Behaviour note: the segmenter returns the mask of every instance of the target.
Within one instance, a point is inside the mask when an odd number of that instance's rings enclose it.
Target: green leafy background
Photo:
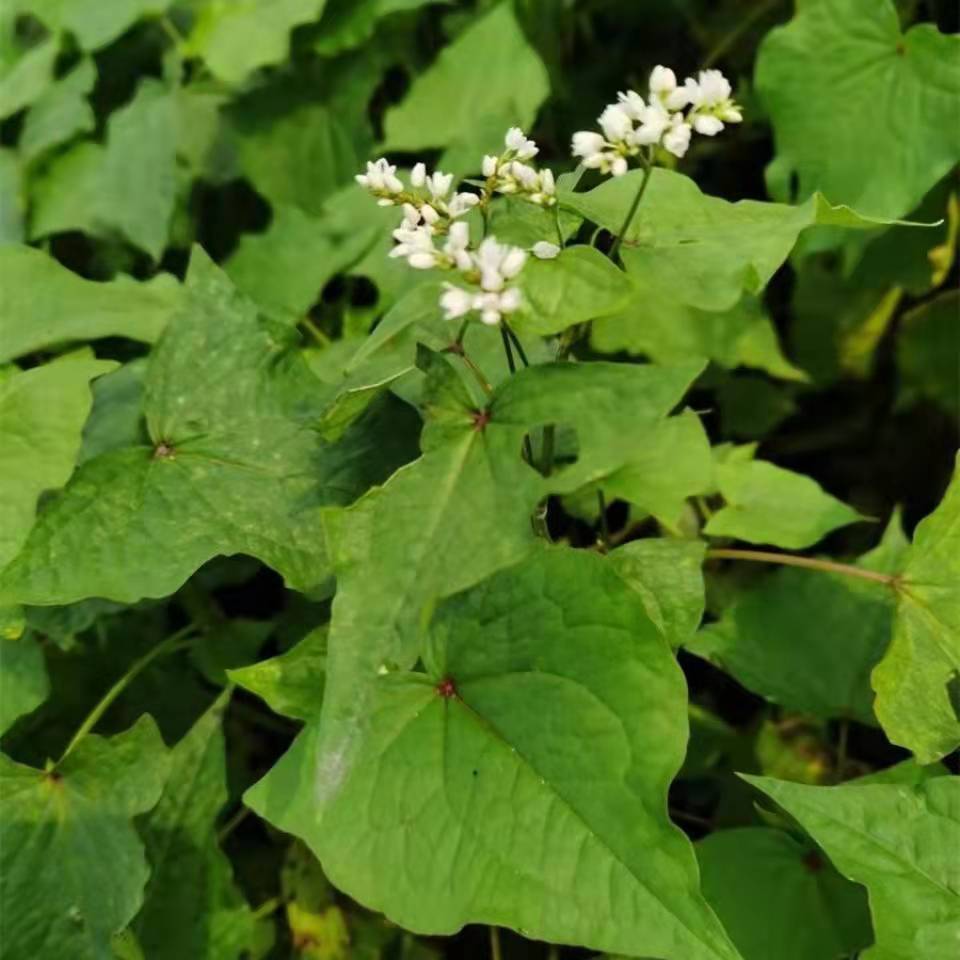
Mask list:
[[[400,960],[636,957],[660,960],[943,960],[960,938],[960,467],[960,304],[958,300],[960,21],[954,4],[897,0],[280,0],[8,0],[0,16],[0,951],[11,960]],[[530,260],[522,275],[525,305],[513,324],[531,366],[511,376],[497,331],[474,324],[462,345],[491,387],[487,397],[451,344],[456,331],[437,309],[438,277],[387,257],[398,211],[378,207],[352,179],[367,160],[386,154],[404,170],[419,160],[469,179],[513,124],[525,129],[557,176],[573,170],[569,139],[660,62],[684,76],[712,65],[730,77],[746,120],[657,167],[615,263],[607,255],[642,175],[560,177],[558,216],[504,197],[491,206],[491,230],[510,243],[568,242],[556,260]],[[799,555],[800,567],[741,562],[745,550]]]

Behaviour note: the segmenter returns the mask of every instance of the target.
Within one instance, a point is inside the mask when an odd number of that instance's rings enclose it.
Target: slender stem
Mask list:
[[[505,353],[510,374],[512,375],[516,373],[516,365],[510,339],[505,326],[501,324],[500,331]]]
[[[560,956],[560,952],[559,947],[555,944],[550,944],[548,952],[548,960],[559,960]]]
[[[462,321],[455,342],[458,346],[462,347],[470,322],[469,317]]]
[[[560,214],[559,205],[555,204],[553,207],[554,222],[556,230],[558,245],[562,248],[564,247],[565,241],[560,221]]]
[[[601,542],[605,552],[610,552],[611,544],[610,532],[606,515],[607,507],[604,494],[602,490],[598,488],[597,495],[599,514]]]
[[[313,321],[310,317],[304,316],[300,321],[302,325],[313,337],[321,346],[329,346],[332,342],[331,338],[324,333]]]
[[[542,457],[540,471],[546,478],[552,473],[555,455],[555,443],[556,429],[555,424],[548,424],[543,430]]]
[[[460,350],[459,355],[465,364],[474,376],[481,388],[487,396],[491,396],[493,392],[493,388],[479,367],[465,351]]]
[[[285,901],[280,897],[272,897],[260,904],[251,914],[251,919],[256,920],[262,919],[269,916],[284,905]]]
[[[499,929],[494,926],[489,926],[489,933],[491,960],[502,960],[502,953],[500,941]]]
[[[530,364],[522,344],[517,335],[505,320],[501,320],[502,326],[516,350],[524,366],[529,368]]]
[[[787,565],[841,574],[880,583],[890,587],[894,586],[897,580],[895,576],[833,561],[779,553],[762,551],[721,548],[707,550],[706,559],[729,559]]]
[[[135,678],[155,660],[164,655],[186,646],[184,639],[196,632],[196,626],[190,624],[166,638],[133,663],[130,667],[108,691],[94,707],[80,726],[68,744],[58,763],[62,763],[88,733],[92,730],[109,708]]]
[[[637,192],[611,249],[609,253],[609,259],[615,261],[627,231],[631,224],[652,176],[653,164],[650,157],[645,157],[644,162],[644,174]]]
[[[669,813],[672,818],[686,821],[705,828],[713,829],[713,823],[708,819],[670,806]]]
[[[838,741],[836,753],[836,773],[838,782],[843,780],[845,771],[847,764],[850,723],[848,719],[842,718],[839,722],[838,737]]]
[[[222,844],[233,832],[251,813],[251,808],[241,805],[239,809],[230,817],[218,831],[216,838],[218,844]]]

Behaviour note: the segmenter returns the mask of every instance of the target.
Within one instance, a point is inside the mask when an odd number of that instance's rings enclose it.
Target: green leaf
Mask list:
[[[30,713],[48,698],[50,687],[42,649],[31,635],[10,637],[0,630],[0,734],[6,732],[19,717]],[[7,608],[0,610],[0,617],[9,612]]]
[[[35,102],[27,114],[17,147],[25,163],[30,163],[52,148],[67,142],[79,134],[92,131],[96,123],[93,110],[87,98],[93,89],[97,78],[97,71],[93,59],[83,58],[79,64],[45,91]]]
[[[216,821],[227,800],[225,741],[221,725],[230,694],[225,692],[170,751],[170,773],[158,804],[138,823],[152,871],[142,906],[133,928],[146,955],[155,960],[179,960],[189,957],[231,960],[250,947],[253,935],[252,913],[233,883],[231,864],[217,843]]]
[[[0,252],[9,244],[19,244],[25,240],[25,221],[27,205],[25,192],[26,188],[23,167],[16,152],[6,148],[0,148],[0,193],[5,201],[0,207]],[[0,300],[0,312],[4,308]]]
[[[591,332],[591,345],[600,352],[643,354],[657,362],[668,363],[699,358],[710,359],[725,367],[745,366],[763,370],[774,376],[792,380],[806,379],[804,372],[789,362],[783,354],[770,318],[759,299],[748,294],[729,310],[718,312],[705,311],[683,303],[674,292],[663,291],[644,273],[632,274],[635,291],[630,303],[615,315],[601,318],[594,323]]]
[[[348,118],[332,104],[309,102],[288,104],[280,96],[271,98],[264,94],[252,106],[236,108],[237,149],[241,167],[259,193],[263,195],[275,209],[287,206],[298,207],[307,214],[318,216],[322,214],[325,201],[352,180],[360,167],[362,156],[358,150]],[[290,216],[286,214],[283,228],[290,229]]]
[[[531,259],[523,273],[524,312],[519,315],[515,325],[518,330],[545,336],[562,332],[569,327],[612,313],[622,307],[633,290],[631,281],[595,248],[584,246],[576,246],[562,251],[556,259],[546,260]]]
[[[641,278],[660,300],[710,311],[732,310],[744,293],[758,294],[788,256],[802,231],[817,224],[866,230],[894,221],[864,217],[846,206],[833,206],[818,193],[799,206],[744,200],[735,203],[703,194],[693,180],[676,172],[657,168],[626,236],[621,256],[629,274]],[[587,193],[560,192],[560,203],[610,231],[617,232],[637,190],[642,170],[611,178]]]
[[[243,235],[237,250],[226,265],[227,272],[238,288],[279,317],[302,317],[318,299],[327,282],[358,261],[375,240],[370,230],[335,230],[323,219],[306,214],[296,207],[275,205],[273,220],[265,234]]]
[[[118,38],[142,17],[161,15],[170,7],[172,0],[100,0],[92,5],[84,0],[21,0],[20,7],[32,13],[53,30],[66,30],[73,33],[82,49],[92,51],[104,46]]]
[[[67,343],[111,336],[120,336],[149,343],[153,343],[181,304],[182,289],[172,276],[162,274],[147,282],[139,283],[125,277],[108,283],[93,282],[77,276],[42,251],[20,245],[0,245],[0,274],[3,278],[4,295],[0,302],[0,362]]]
[[[257,69],[284,61],[289,56],[290,33],[295,27],[318,19],[327,0],[275,0],[268,4],[255,0],[219,0],[202,6],[185,46],[185,54],[202,58],[212,73],[219,79],[231,85],[238,85]]]
[[[54,66],[60,47],[59,37],[49,37],[24,50],[17,49],[17,40],[12,37],[0,37],[0,110],[0,118],[6,118],[34,102],[46,91],[53,81]],[[5,22],[0,21],[0,31],[14,33],[13,16],[4,13]]]
[[[160,795],[167,772],[167,753],[153,720],[145,716],[132,729],[109,739],[90,735],[54,770],[40,771],[0,756],[0,783],[4,800],[0,825],[0,898],[4,920],[4,950],[12,957],[34,957],[38,960],[111,960],[111,936],[126,927],[139,909],[149,872],[143,847],[130,818],[151,809]]]
[[[720,620],[701,631],[687,648],[735,676],[741,684],[765,698],[793,710],[825,718],[848,717],[869,724],[875,723],[869,674],[888,646],[892,632],[894,597],[892,591],[880,583],[868,583],[849,576],[794,568],[781,568],[747,589],[725,610]],[[893,575],[900,567],[907,544],[895,514],[880,546],[858,560],[857,567]]]
[[[960,849],[960,781],[955,777],[938,777],[916,785],[887,784],[862,786],[812,787],[760,777],[744,777],[778,803],[814,837],[843,875],[867,886],[877,944],[864,954],[864,960],[941,960],[954,952],[960,933],[960,894],[957,889],[955,859],[949,852]]]
[[[84,463],[103,453],[133,445],[143,445],[149,443],[143,414],[144,394],[144,383],[148,362],[145,357],[132,361],[96,380],[93,386],[93,408],[83,430],[83,438],[77,464]]]
[[[939,33],[934,24],[922,23],[901,34],[895,5],[889,0],[814,0],[804,3],[790,23],[771,32],[759,49],[755,83],[772,119],[780,175],[796,174],[801,198],[817,190],[879,216],[899,217],[911,210],[925,194],[960,158],[960,130],[949,121],[960,93],[960,39]],[[884,157],[884,163],[868,176],[864,175],[865,158]]]
[[[799,549],[814,545],[830,531],[862,519],[856,511],[827,493],[812,479],[766,462],[750,460],[749,447],[739,448],[733,456],[716,464],[717,484],[726,504],[710,518],[704,529],[709,536],[731,537],[753,543],[770,544],[789,549]]]
[[[414,151],[433,147],[456,146],[460,152],[471,157],[467,164],[470,169],[479,169],[483,154],[497,150],[508,127],[515,125],[527,129],[532,123],[541,104],[549,94],[549,80],[546,69],[537,54],[527,41],[516,19],[511,2],[501,2],[479,18],[443,49],[431,67],[416,77],[407,96],[386,114],[383,151]],[[482,123],[478,123],[477,112],[463,108],[470,103],[483,105]]]
[[[414,10],[430,4],[449,3],[451,0],[331,0],[321,22],[319,32],[312,48],[322,56],[331,56],[359,46],[370,39],[374,34],[380,20],[395,14]]]
[[[850,956],[870,944],[873,938],[864,889],[844,879],[812,845],[800,843],[784,831],[763,827],[717,831],[696,844],[703,891],[746,960],[820,960]]]
[[[145,409],[152,446],[133,446],[114,450],[85,463],[62,495],[48,502],[22,552],[0,576],[0,597],[36,604],[68,603],[91,595],[125,602],[172,593],[204,562],[220,554],[245,553],[258,557],[303,591],[319,584],[330,574],[316,506],[349,503],[371,483],[381,480],[408,456],[402,417],[389,421],[375,410],[336,445],[322,444],[309,425],[322,388],[298,355],[293,331],[260,321],[254,306],[234,290],[224,275],[197,249],[188,274],[185,306],[153,352],[147,375]]]
[[[32,526],[40,493],[63,486],[73,472],[81,442],[81,432],[92,405],[90,380],[115,368],[115,362],[68,356],[55,362],[16,373],[0,382],[0,569],[21,549]]]
[[[424,652],[428,674],[399,674],[380,678],[359,724],[340,745],[335,766],[323,766],[308,809],[294,810],[287,783],[273,774],[246,794],[254,810],[310,843],[334,884],[413,931],[450,934],[469,921],[510,926],[533,938],[688,960],[739,956],[697,891],[697,868],[688,841],[665,815],[666,788],[681,763],[687,734],[684,682],[667,646],[647,616],[639,597],[597,555],[553,548],[441,605],[432,621]],[[569,748],[588,737],[591,750]]]
[[[898,404],[908,406],[922,399],[930,399],[960,419],[960,366],[955,362],[960,353],[960,293],[954,290],[942,294],[906,313],[901,320],[897,336],[896,358],[900,381]]]
[[[937,509],[918,525],[902,571],[896,581],[897,605],[892,642],[883,660],[873,671],[872,682],[877,695],[875,711],[889,739],[910,749],[921,763],[932,762],[956,749],[960,741],[960,697],[956,686],[960,683],[960,458],[947,492]]]
[[[277,713],[308,721],[319,715],[325,680],[327,652],[327,626],[322,626],[312,631],[295,646],[281,655],[240,668],[228,670],[230,680],[260,697]]]
[[[609,553],[609,561],[617,572],[641,597],[648,615],[674,649],[683,645],[695,635],[704,611],[704,585],[702,567],[705,554],[705,544],[701,541],[658,538],[634,540]]]
[[[177,136],[175,101],[168,91],[158,82],[147,78],[141,82],[132,102],[112,114],[108,122],[106,146],[86,140],[55,158],[35,180],[31,240],[78,229],[106,239],[119,235],[158,261],[167,243],[177,188],[175,153]]]

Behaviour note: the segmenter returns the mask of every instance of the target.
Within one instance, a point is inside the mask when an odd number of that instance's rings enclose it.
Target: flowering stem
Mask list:
[[[880,583],[893,588],[897,581],[897,576],[887,574],[833,561],[794,555],[763,551],[720,548],[707,550],[706,559],[729,559],[777,564],[800,567],[845,575]]]
[[[530,364],[521,342],[516,334],[505,320],[502,320],[502,326],[513,345],[516,349],[524,366],[529,368]]]
[[[644,174],[640,185],[617,236],[609,253],[609,257],[612,261],[616,260],[625,235],[633,220],[651,178],[653,167],[652,157],[648,155],[643,158]]]
[[[196,631],[196,627],[191,624],[172,634],[149,650],[146,654],[134,662],[131,666],[107,692],[94,707],[82,723],[68,744],[57,764],[61,764],[82,740],[96,725],[109,708],[133,680],[137,676],[156,659],[163,655],[180,649],[189,644],[187,638]]]
[[[506,324],[501,321],[500,330],[503,344],[508,366],[511,376],[516,373],[516,365],[511,344],[511,338]],[[529,435],[524,437],[523,446],[524,457],[529,464],[533,465],[534,461],[531,442]]]
[[[498,928],[490,925],[489,930],[490,944],[491,960],[502,960],[502,952],[501,948]]]
[[[457,341],[450,345],[446,351],[459,356],[474,376],[481,388],[487,396],[491,396],[493,392],[493,388],[479,367],[466,352],[462,344],[462,339],[459,335]]]
[[[462,347],[465,336],[469,326],[470,321],[469,317],[463,320],[460,327],[455,341],[456,345]]]

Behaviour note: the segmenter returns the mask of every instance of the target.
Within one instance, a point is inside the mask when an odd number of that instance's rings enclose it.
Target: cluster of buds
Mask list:
[[[711,137],[723,130],[725,123],[736,123],[742,120],[741,111],[733,101],[730,83],[719,70],[702,70],[696,79],[688,78],[680,87],[672,69],[658,65],[651,73],[647,101],[634,91],[618,94],[618,102],[607,106],[598,119],[602,133],[582,130],[573,135],[572,151],[585,167],[618,176],[627,172],[630,158],[638,156],[642,150],[660,146],[678,158],[686,154],[693,131]]]
[[[505,150],[501,155],[485,155],[482,164],[482,173],[486,179],[485,192],[489,194],[495,192],[507,195],[519,195],[533,203],[548,207],[556,204],[556,189],[554,175],[549,168],[538,170],[525,161],[531,160],[540,151],[535,142],[527,138],[520,128],[514,127],[507,132],[504,142]]]
[[[445,220],[450,221],[465,214],[479,202],[480,198],[472,192],[456,192],[451,196],[454,178],[453,174],[445,174],[439,171],[428,174],[424,163],[417,163],[412,169],[410,175],[410,188],[406,187],[396,172],[396,166],[388,163],[386,159],[381,158],[373,162],[368,162],[366,172],[355,176],[356,181],[376,198],[380,206],[403,205],[407,221],[411,219],[410,210],[416,211],[418,221],[433,225]]]
[[[458,319],[473,311],[479,312],[482,323],[490,325],[499,325],[503,317],[519,310],[523,301],[520,288],[508,284],[520,274],[527,259],[527,252],[520,248],[500,243],[492,236],[482,241],[476,251],[468,252],[457,266],[464,280],[475,289],[469,290],[449,283],[445,284],[440,303],[447,319]]]

